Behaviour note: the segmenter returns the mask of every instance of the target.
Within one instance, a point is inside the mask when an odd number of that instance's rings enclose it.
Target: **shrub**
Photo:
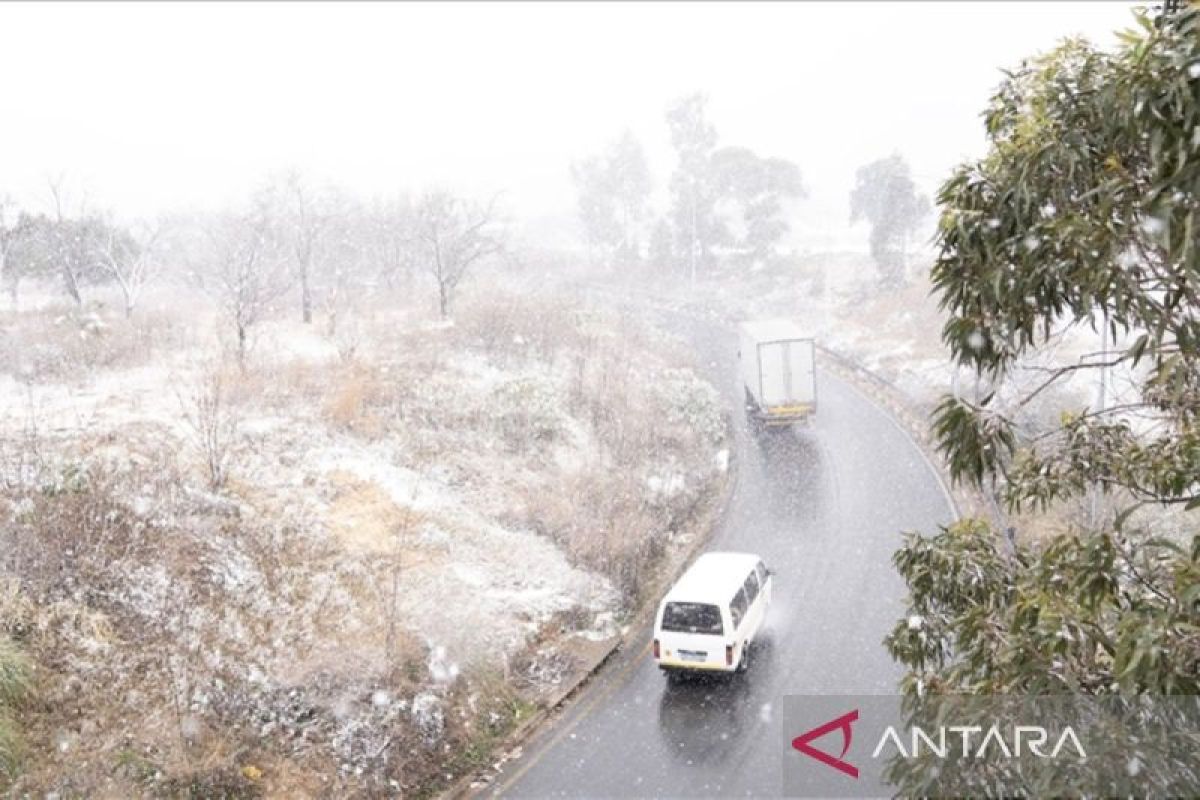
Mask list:
[[[189,396],[179,398],[183,414],[191,433],[193,445],[203,461],[207,475],[209,488],[215,491],[221,489],[226,484],[233,448],[237,440],[240,420],[236,407],[231,401],[228,379],[218,364],[207,369],[197,380]]]
[[[531,443],[537,444],[554,441],[562,426],[560,409],[562,401],[552,384],[545,380],[535,377],[522,377],[506,381],[498,387],[495,394],[498,406],[498,423],[503,437],[510,448],[523,453]]]
[[[358,369],[341,370],[339,375],[335,377],[325,407],[326,416],[336,427],[347,430],[362,429],[366,423],[364,415],[369,397],[373,390],[371,377],[366,371]]]
[[[0,636],[0,783],[11,781],[16,775],[20,765],[22,745],[18,729],[11,715],[12,709],[28,695],[32,687],[32,668],[30,662],[11,640]]]
[[[719,443],[725,435],[725,423],[722,416],[720,400],[714,387],[696,376],[691,369],[669,369],[654,384],[659,394],[659,400],[667,407],[667,418],[674,424],[701,437],[708,443]]]
[[[35,381],[67,381],[93,370],[129,368],[149,363],[156,353],[181,345],[187,337],[187,326],[177,314],[143,312],[131,319],[113,317],[100,311],[51,308],[14,314],[5,335],[0,335],[0,372]]]

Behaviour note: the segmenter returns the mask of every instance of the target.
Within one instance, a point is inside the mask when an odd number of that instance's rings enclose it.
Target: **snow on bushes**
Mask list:
[[[720,443],[726,434],[725,424],[717,391],[710,383],[699,378],[693,370],[676,368],[667,370],[653,381],[652,385],[658,394],[658,398],[667,411],[667,418],[671,423],[696,434],[709,443]]]
[[[496,387],[494,397],[498,404],[494,415],[504,439],[510,448],[521,451],[553,441],[562,428],[563,401],[555,386],[541,376],[523,376],[502,382]]]
[[[48,676],[30,738],[44,753],[19,784],[22,791],[93,793],[117,780],[119,793],[163,793],[185,785],[252,792],[313,782],[324,790],[413,792],[444,780],[449,752],[481,753],[513,723],[540,684],[560,682],[571,665],[548,630],[598,637],[612,634],[619,611],[635,603],[648,573],[720,481],[724,422],[715,391],[684,366],[676,345],[632,319],[579,308],[560,299],[493,294],[482,300],[463,299],[458,325],[430,327],[408,310],[363,315],[353,358],[339,358],[308,331],[301,341],[270,321],[246,371],[230,369],[223,408],[234,418],[223,483],[213,489],[173,390],[211,370],[196,348],[172,355],[170,369],[153,362],[99,372],[78,388],[39,387],[28,407],[0,413],[1,433],[31,431],[37,475],[0,481],[0,634],[20,639]],[[65,753],[52,746],[64,734],[72,744]]]

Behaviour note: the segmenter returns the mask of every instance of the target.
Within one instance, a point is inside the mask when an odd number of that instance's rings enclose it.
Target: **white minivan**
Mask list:
[[[747,664],[748,649],[764,624],[771,597],[772,576],[760,558],[752,554],[724,552],[702,554],[672,587],[659,606],[654,625],[653,654],[658,666],[667,672],[696,670],[733,672],[744,670]]]

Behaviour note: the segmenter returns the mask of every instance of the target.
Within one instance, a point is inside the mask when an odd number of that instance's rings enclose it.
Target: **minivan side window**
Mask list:
[[[759,581],[756,572],[752,570],[748,575],[743,586],[748,602],[752,604],[758,596],[760,590]]]
[[[732,601],[730,605],[730,610],[734,630],[738,628],[748,608],[748,603],[744,589],[739,589]]]

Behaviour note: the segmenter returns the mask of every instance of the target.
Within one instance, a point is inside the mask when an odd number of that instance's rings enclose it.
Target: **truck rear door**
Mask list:
[[[814,344],[811,340],[798,340],[786,343],[788,368],[786,372],[788,383],[787,391],[789,404],[793,405],[813,403],[815,401]]]
[[[760,362],[761,404],[764,409],[788,404],[789,382],[787,375],[789,364],[788,342],[782,341],[760,343],[758,348]]]

